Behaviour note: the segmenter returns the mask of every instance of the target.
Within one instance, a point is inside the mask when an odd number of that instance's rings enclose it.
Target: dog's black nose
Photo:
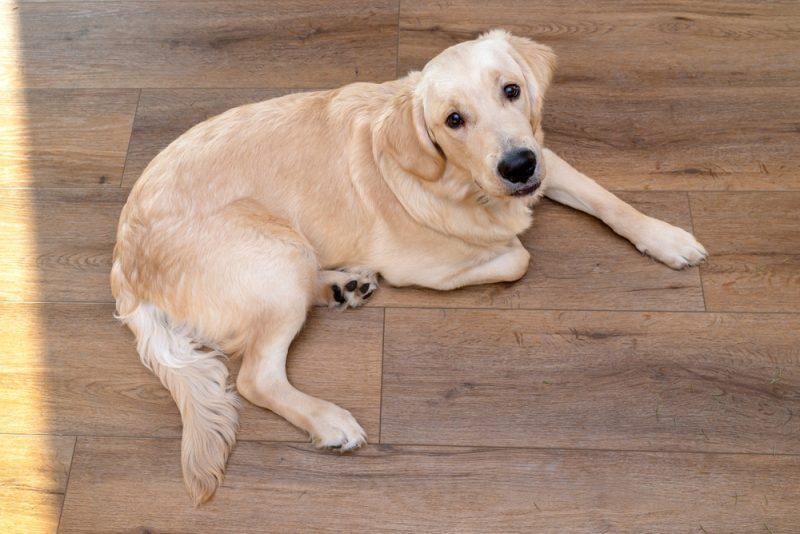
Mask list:
[[[523,183],[527,182],[535,172],[537,162],[535,153],[529,149],[519,149],[504,154],[499,163],[497,168],[499,173],[502,178],[514,184]]]

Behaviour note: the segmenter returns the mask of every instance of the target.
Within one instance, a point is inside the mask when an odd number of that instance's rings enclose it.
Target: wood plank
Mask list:
[[[0,91],[0,187],[17,186],[34,187],[51,186],[78,186],[119,185],[121,178],[138,97],[138,90],[10,90]]]
[[[6,71],[3,87],[31,87],[328,87],[350,82],[390,79],[395,75],[397,40],[397,3],[392,0],[369,2],[362,0],[344,0],[333,5],[319,0],[282,0],[266,3],[254,0],[193,1],[189,10],[183,1],[153,2],[145,0],[106,0],[82,2],[6,2],[0,5],[4,18],[17,21],[16,30],[0,36],[0,46],[8,51],[0,61],[0,71]]]
[[[142,91],[133,129],[124,176],[123,185],[130,187],[136,181],[150,161],[167,145],[193,126],[230,108],[287,94],[287,90],[253,89],[146,89]]]
[[[760,90],[758,95],[734,89],[690,89],[643,91],[616,93],[610,98],[606,87],[580,88],[565,86],[552,91],[546,107],[547,145],[578,167],[590,174],[612,190],[763,189],[798,189],[800,184],[795,178],[795,170],[800,164],[800,156],[794,148],[796,134],[794,124],[800,121],[800,96],[788,89]],[[232,107],[285,94],[283,90],[211,89],[143,90],[138,110],[125,170],[125,186],[131,186],[152,158],[173,140],[194,125]],[[748,122],[748,128],[741,128],[742,122]]]
[[[658,90],[617,93],[610,98],[606,87],[581,88],[565,86],[552,91],[546,107],[547,142],[550,147],[613,190],[756,189],[791,189],[800,187],[794,172],[800,164],[800,157],[794,147],[796,133],[793,124],[800,121],[800,97],[792,90],[760,90],[758,95],[726,88],[705,90],[697,89]],[[147,90],[142,91],[125,171],[125,185],[131,186],[152,158],[173,140],[194,125],[232,107],[285,94],[283,90],[207,89]],[[748,122],[748,128],[741,128],[742,122]]]
[[[376,295],[374,306],[494,307],[603,309],[703,310],[699,276],[696,270],[674,271],[638,254],[630,244],[590,217],[544,202],[533,226],[522,239],[535,256],[531,268],[523,280],[514,284],[485,285],[446,293],[427,290],[382,288]],[[92,301],[113,302],[107,282],[118,216],[127,194],[123,191],[106,191],[53,189],[46,191],[1,190],[0,225],[9,230],[0,235],[0,250],[8,251],[1,261],[6,267],[0,271],[0,299],[20,301]],[[690,230],[691,226],[686,197],[681,193],[627,193],[621,196],[648,213]]]
[[[568,84],[555,86],[547,98],[544,123],[547,146],[579,168],[613,190],[798,190],[800,183],[796,178],[800,155],[797,150],[797,126],[800,122],[800,94],[791,88],[759,88],[755,90],[736,88],[636,88],[629,91],[614,91],[600,82],[590,87],[572,87]]]
[[[151,532],[371,532],[644,532],[794,532],[800,529],[800,462],[796,456],[774,456],[642,453],[624,452],[369,446],[351,455],[326,454],[305,446],[244,442],[234,451],[223,486],[212,501],[196,509],[191,508],[181,482],[178,441],[79,438],[60,532],[142,531]]]
[[[0,301],[111,301],[109,274],[118,218],[128,192],[115,188],[64,188],[60,189],[0,189]]]
[[[711,257],[701,270],[706,302],[710,311],[771,311],[800,312],[800,192],[737,193],[691,193],[691,206],[698,237],[709,249]]]
[[[681,1],[666,3],[607,1],[593,2],[544,0],[533,3],[523,0],[491,0],[478,3],[468,0],[450,0],[434,3],[417,0],[404,0],[400,17],[399,72],[417,69],[441,50],[455,43],[472,38],[489,29],[501,27],[552,46],[559,57],[557,84],[598,84],[612,88],[636,89],[640,86],[687,86],[794,87],[800,82],[800,73],[796,67],[796,52],[800,36],[793,27],[800,19],[800,5],[790,0],[755,4],[746,0],[704,1]]]
[[[0,435],[0,532],[53,533],[57,530],[75,443],[75,438],[71,436],[44,436]]]
[[[611,100],[604,88],[568,88],[552,92],[547,107],[547,145],[612,190],[761,189],[797,189],[800,184],[795,178],[795,170],[800,164],[800,156],[794,148],[796,134],[793,124],[800,121],[800,97],[790,90],[761,90],[758,95],[731,89],[655,91],[617,94]],[[132,185],[149,161],[164,147],[193,125],[234,106],[282,95],[284,90],[143,90],[125,170],[125,185]],[[740,128],[743,121],[749,124],[749,128]]]
[[[448,292],[409,288],[394,289],[386,286],[380,288],[371,304],[383,306],[579,309],[646,310],[704,310],[698,270],[675,271],[649,258],[642,257],[628,241],[616,235],[600,221],[550,201],[544,201],[536,208],[534,224],[522,237],[523,244],[531,251],[532,261],[527,274],[516,283],[475,286]],[[691,231],[691,223],[687,199],[684,193],[623,193],[620,197],[647,213]]]
[[[386,318],[381,443],[600,448],[617,449],[777,453],[799,453],[800,411],[800,365],[797,348],[800,344],[800,315],[597,312],[535,312],[531,311],[387,309]]]
[[[113,304],[6,304],[0,306],[0,353],[4,354],[3,372],[0,376],[0,432],[180,437],[181,433],[180,416],[168,392],[139,362],[132,333],[112,318]],[[289,359],[289,375],[297,387],[346,407],[357,417],[373,441],[377,441],[379,429],[383,310],[365,309],[344,313],[315,309],[302,333],[294,344]],[[268,440],[307,440],[306,436],[278,416],[244,402],[240,438]],[[239,362],[233,364],[234,374]]]

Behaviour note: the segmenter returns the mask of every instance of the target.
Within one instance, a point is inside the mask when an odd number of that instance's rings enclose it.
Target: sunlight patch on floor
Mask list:
[[[44,435],[34,436],[14,436],[10,434],[46,434],[51,431],[49,414],[42,395],[48,385],[45,332],[36,306],[13,304],[22,300],[36,300],[38,293],[36,214],[32,200],[31,147],[23,72],[18,3],[0,0],[0,300],[8,304],[0,304],[0,408],[4,413],[0,430],[0,518],[0,532],[52,532],[58,523],[65,479],[71,453],[71,438]]]

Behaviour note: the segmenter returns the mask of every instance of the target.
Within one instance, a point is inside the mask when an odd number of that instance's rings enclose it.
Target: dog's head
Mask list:
[[[385,144],[381,152],[391,158],[406,172],[428,181],[456,176],[463,181],[462,188],[474,188],[481,194],[496,198],[527,196],[535,192],[544,178],[545,167],[542,160],[543,133],[540,126],[544,94],[551,80],[556,58],[550,48],[527,39],[513,36],[504,31],[494,29],[477,39],[448,48],[428,63],[420,73],[411,73],[409,90],[400,93],[383,122],[377,142]]]

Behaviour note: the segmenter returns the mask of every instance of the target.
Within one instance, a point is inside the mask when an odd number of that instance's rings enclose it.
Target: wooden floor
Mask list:
[[[96,2],[0,0],[0,532],[343,532],[388,530],[422,532],[800,532],[800,4],[794,1],[757,3],[736,0],[676,2],[486,0],[478,2],[254,0],[196,1],[105,0]],[[653,262],[592,218],[546,201],[523,240],[535,258],[527,275],[518,283],[476,287],[452,292],[382,288],[368,307],[343,313],[316,310],[292,350],[290,376],[300,388],[351,409],[369,433],[369,445],[351,456],[317,452],[299,431],[271,413],[245,405],[240,437],[223,486],[213,502],[193,510],[184,491],[179,466],[180,419],[168,392],[138,362],[131,333],[113,321],[108,275],[116,222],[127,193],[150,158],[189,126],[229,107],[293,91],[396,78],[452,44],[499,25],[553,46],[561,63],[545,109],[548,145],[640,209],[695,232],[712,254],[703,268],[677,272]]]

